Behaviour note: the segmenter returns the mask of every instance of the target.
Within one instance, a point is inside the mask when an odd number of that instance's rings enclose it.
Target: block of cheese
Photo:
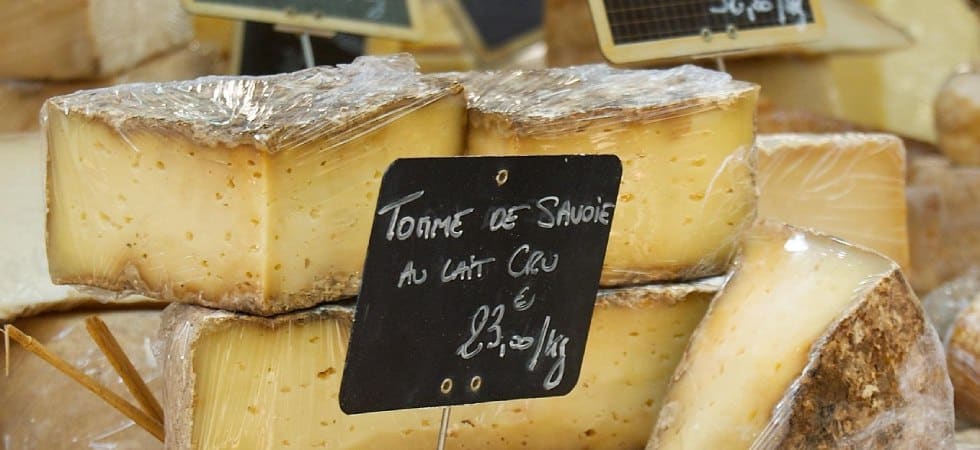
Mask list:
[[[10,80],[0,80],[0,111],[4,111],[0,118],[0,133],[11,132],[38,130],[40,113],[44,102],[51,97],[68,94],[77,91],[133,82],[185,80],[211,74],[218,68],[218,56],[216,52],[200,46],[189,46],[153,58],[116,76],[102,79],[57,82]]]
[[[958,417],[980,424],[980,289],[976,289],[971,302],[956,318],[951,328],[947,344],[947,359],[949,374],[954,388],[956,409]]]
[[[729,75],[687,65],[667,70],[619,70],[596,64],[571,68],[500,72],[475,75],[466,80],[469,114],[468,155],[616,154],[622,161],[623,175],[601,279],[601,286],[636,284],[658,280],[693,279],[725,272],[735,248],[738,234],[755,215],[752,150],[757,86],[732,80]]]
[[[778,448],[821,449],[952,449],[954,423],[952,391],[945,368],[942,345],[896,263],[886,258],[827,236],[764,220],[747,232],[735,270],[698,327],[673,378],[648,449],[741,449]]]
[[[945,155],[955,162],[963,165],[980,166],[980,66],[972,70],[954,75],[941,87],[935,102],[935,118],[939,145]]]
[[[936,286],[957,276],[969,267],[980,264],[980,167],[955,167],[947,160],[940,158],[924,158],[911,163],[912,175],[909,181],[910,186],[924,192],[934,192],[935,204],[926,197],[909,197],[910,235],[924,245],[916,245],[912,254],[913,278],[924,293]],[[920,205],[913,205],[917,201],[928,201]],[[929,233],[937,233],[939,237],[932,237]],[[924,228],[917,224],[925,224]]]
[[[786,134],[760,135],[757,140],[758,156],[757,184],[759,191],[758,215],[796,226],[810,228],[873,249],[894,260],[903,268],[909,268],[909,258],[905,190],[905,152],[901,139],[893,135],[879,134],[850,133],[846,134]]]
[[[453,18],[448,2],[444,0],[420,0],[422,9],[420,30],[421,34],[416,40],[406,41],[387,38],[365,37],[364,50],[365,54],[380,55],[404,52],[412,54],[423,72],[467,71],[473,69],[477,63],[475,55],[466,45],[461,29]]]
[[[34,449],[162,449],[162,445],[157,439],[90,392],[39,358],[11,342],[10,375],[0,379],[0,447],[9,450]],[[18,320],[14,325],[36,339],[54,353],[130,402],[136,403],[117,374],[87,333],[84,321],[88,314],[68,313]],[[153,353],[158,341],[157,335],[161,314],[159,310],[102,312],[98,315],[107,324],[127,355],[159,400],[163,390],[162,369]],[[0,344],[0,364],[5,350]]]
[[[943,341],[949,343],[949,334],[958,316],[970,305],[980,292],[980,265],[968,269],[958,276],[936,288],[922,298],[923,307],[927,315]]]
[[[193,37],[191,22],[178,1],[169,0],[141,0],[135,3],[125,0],[92,0],[81,2],[74,0],[49,0],[41,2],[9,2],[0,18],[0,78],[42,80],[53,79],[60,80],[107,77],[136,65],[147,58],[188,43]]]
[[[55,283],[87,285],[116,292],[135,292],[169,301],[187,302],[266,315],[297,309],[357,294],[381,176],[395,158],[414,156],[452,156],[462,153],[465,129],[465,102],[459,84],[446,77],[437,78],[419,75],[410,56],[362,57],[350,65],[309,69],[294,73],[261,77],[211,77],[185,82],[138,84],[81,92],[47,102],[48,182],[47,248],[51,276]]]
[[[166,338],[164,361],[167,384],[165,397],[167,449],[247,448],[252,449],[304,448],[361,449],[377,448],[430,449],[436,441],[442,411],[435,408],[353,415],[343,414],[337,400],[352,318],[352,309],[336,304],[268,319],[186,305],[171,305],[165,312],[163,334]],[[575,390],[563,397],[499,402],[453,407],[446,448],[456,449],[616,449],[641,448],[648,438],[666,386],[693,330],[697,325],[722,280],[717,279],[689,284],[656,285],[599,292],[580,378]]]

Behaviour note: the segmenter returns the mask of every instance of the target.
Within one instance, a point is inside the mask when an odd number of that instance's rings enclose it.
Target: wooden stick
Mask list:
[[[119,344],[105,323],[97,316],[91,316],[86,319],[86,328],[92,338],[105,355],[130,392],[142,407],[143,411],[162,424],[164,417],[162,408],[157,400]]]
[[[162,442],[164,441],[164,433],[162,424],[125,400],[93,379],[87,376],[48,350],[41,344],[12,325],[7,324],[4,330],[7,335],[22,346],[26,350],[31,352],[80,384],[132,420]]]

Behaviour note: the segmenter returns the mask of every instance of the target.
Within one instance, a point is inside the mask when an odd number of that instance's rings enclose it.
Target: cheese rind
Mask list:
[[[617,154],[623,163],[623,175],[600,284],[604,286],[639,284],[650,281],[691,279],[724,273],[730,261],[739,231],[755,217],[752,149],[757,86],[732,80],[728,75],[687,65],[669,70],[628,71],[596,65],[559,69],[519,71],[480,74],[463,81],[467,88],[469,115],[468,155]]]
[[[894,135],[850,133],[846,134],[790,134],[760,135],[756,142],[758,153],[757,183],[759,191],[758,217],[773,219],[796,226],[810,228],[878,251],[894,260],[903,268],[909,268],[909,251],[905,191],[905,150],[901,140]]]
[[[947,358],[949,373],[954,388],[957,416],[976,423],[980,422],[980,289],[975,294],[971,304],[958,315],[951,329],[947,346]]]
[[[64,80],[88,78],[100,78],[114,75],[153,56],[188,43],[192,38],[192,30],[189,18],[179,3],[171,0],[142,0],[136,3],[125,0],[93,0],[82,2],[71,0],[52,0],[41,2],[17,2],[6,5],[5,13],[0,20],[0,78],[38,80]]]
[[[10,376],[0,379],[0,439],[5,449],[69,449],[82,448],[161,449],[162,445],[156,438],[73,380],[15,343],[11,343]],[[85,323],[88,313],[50,314],[17,321],[13,324],[41,343],[49,350],[125,399],[132,398],[122,381],[87,333]],[[156,397],[160,398],[163,388],[162,369],[154,355],[154,348],[159,342],[157,334],[161,315],[159,311],[126,311],[103,312],[98,315],[107,325],[130,360]],[[3,346],[0,344],[0,361],[3,361]]]
[[[716,298],[694,335],[669,389],[648,449],[731,448],[907,448],[928,449],[951,448],[953,437],[952,391],[943,362],[942,346],[896,264],[884,257],[827,237],[783,225],[762,222],[747,233],[734,274]]]
[[[958,164],[974,166],[980,166],[980,66],[974,70],[954,75],[942,86],[935,100],[935,119],[939,145],[945,155]]]
[[[254,449],[291,447],[349,449],[372,448],[427,449],[436,441],[441,412],[435,408],[352,415],[342,413],[337,399],[352,319],[350,306],[330,305],[274,318],[261,318],[185,305],[171,305],[164,318],[166,391],[167,447],[175,449],[227,448],[235,444]],[[568,396],[456,406],[452,412],[446,447],[460,449],[558,449],[577,448],[608,449],[639,448],[646,442],[668,380],[687,343],[688,336],[700,320],[720,280],[690,284],[653,286],[599,292],[578,385]]]
[[[48,254],[52,279],[57,283],[86,285],[117,292],[134,292],[169,301],[187,302],[266,315],[308,307],[318,303],[356,295],[381,176],[394,159],[412,156],[455,156],[462,152],[465,129],[465,103],[458,84],[449,79],[420,76],[409,57],[387,58],[364,58],[339,68],[322,67],[289,74],[255,78],[214,77],[185,82],[134,85],[83,92],[50,100],[47,105],[48,163]]]

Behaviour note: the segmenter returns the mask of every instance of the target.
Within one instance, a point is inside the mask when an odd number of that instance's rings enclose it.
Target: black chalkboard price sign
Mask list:
[[[385,174],[380,191],[340,392],[340,406],[347,414],[563,395],[574,387],[578,379],[621,176],[621,163],[615,156],[480,157],[397,160]]]
[[[820,0],[588,0],[603,54],[612,62],[625,63],[692,56],[730,53],[765,47],[776,47],[816,40],[822,36],[825,28]]]
[[[222,17],[283,25],[300,29],[316,31],[334,31],[371,36],[387,37],[399,39],[415,39],[419,36],[418,18],[421,0],[182,0],[185,9],[194,14]]]

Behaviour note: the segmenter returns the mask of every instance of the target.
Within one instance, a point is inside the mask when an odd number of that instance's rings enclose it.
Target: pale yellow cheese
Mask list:
[[[471,77],[467,82],[469,113],[468,155],[520,155],[617,154],[623,165],[622,180],[601,279],[602,286],[635,284],[656,280],[691,279],[725,272],[739,233],[755,214],[752,149],[757,88],[751,84],[734,81],[725,74],[689,66],[660,71],[628,71],[595,65],[563,69],[502,72]]]
[[[166,378],[167,448],[178,449],[246,448],[255,450],[293,448],[367,449],[372,448],[433,449],[440,423],[441,409],[435,408],[352,415],[341,413],[337,400],[351,324],[350,307],[330,306],[277,318],[258,318],[184,305],[172,305],[165,314],[164,325],[168,337],[165,362]],[[648,437],[671,373],[718,285],[718,281],[681,285],[662,285],[599,292],[578,384],[568,396],[453,407],[446,449],[560,449],[581,448],[617,450],[642,447]]]
[[[762,223],[748,232],[734,273],[716,298],[692,338],[669,389],[648,449],[852,448],[875,449],[951,449],[953,426],[952,391],[945,368],[941,344],[896,264],[886,258],[833,239],[784,225]]]
[[[758,215],[826,233],[877,251],[899,263],[904,268],[909,268],[909,252],[905,192],[905,150],[901,140],[893,135],[852,133],[848,134],[790,134],[760,135],[757,140],[758,156],[757,184],[759,189]]]
[[[40,112],[45,101],[51,97],[68,94],[77,91],[133,82],[184,80],[211,74],[219,67],[217,53],[201,46],[189,46],[153,58],[114,77],[91,80],[54,82],[11,80],[0,80],[0,111],[4,111],[0,118],[0,132],[34,131],[40,128]]]
[[[461,154],[465,129],[464,100],[455,81],[420,76],[407,57],[364,58],[342,68],[327,67],[263,78],[207,78],[185,83],[131,85],[124,89],[90,91],[51,100],[48,104],[48,253],[51,275],[56,283],[87,285],[114,291],[133,291],[169,301],[189,302],[262,314],[279,313],[357,294],[381,176],[395,158],[414,156],[451,156]]]
[[[0,376],[0,435],[0,447],[6,450],[41,449],[162,449],[162,443],[115,409],[49,364],[11,342],[10,376]],[[87,333],[84,321],[88,314],[72,313],[47,315],[18,321],[13,324],[42,344],[49,350],[125,399],[136,404],[120,378]],[[99,314],[156,398],[161,398],[163,389],[162,368],[154,354],[154,347],[160,343],[157,335],[161,314],[159,310],[137,311],[100,312]],[[0,344],[0,362],[4,359],[4,349]]]
[[[170,0],[92,0],[81,2],[74,0],[48,0],[40,2],[18,1],[5,4],[4,13],[0,18],[0,79],[11,78],[32,80],[98,78],[114,75],[152,56],[183,45],[192,40],[192,30],[189,18],[178,1]]]

